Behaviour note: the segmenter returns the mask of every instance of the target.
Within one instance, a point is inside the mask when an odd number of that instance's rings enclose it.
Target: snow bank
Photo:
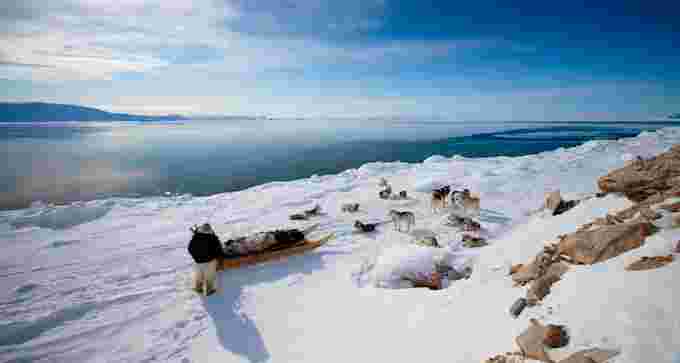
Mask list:
[[[33,204],[29,210],[14,218],[9,222],[13,227],[18,228],[29,227],[34,226],[43,228],[58,229],[64,229],[95,220],[105,215],[112,209],[115,204],[113,201],[93,201],[91,202],[78,202],[63,206],[48,206],[41,204]]]
[[[477,255],[474,251],[464,251],[460,248],[441,248],[427,247],[411,244],[404,244],[400,245],[394,245],[384,250],[375,260],[372,276],[372,281],[376,287],[397,289],[413,287],[410,281],[415,280],[429,280],[432,273],[436,271],[436,266],[447,266],[459,272],[463,271],[466,266],[470,266],[473,257]]]

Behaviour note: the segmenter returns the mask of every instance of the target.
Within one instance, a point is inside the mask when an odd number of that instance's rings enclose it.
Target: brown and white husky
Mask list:
[[[451,191],[450,186],[446,186],[432,190],[432,194],[431,205],[433,213],[437,212],[439,210],[446,208],[447,200],[449,195]]]
[[[452,214],[459,215],[463,217],[475,217],[479,216],[480,212],[480,198],[476,193],[471,193],[467,188],[462,191],[453,191],[451,194],[451,210]]]

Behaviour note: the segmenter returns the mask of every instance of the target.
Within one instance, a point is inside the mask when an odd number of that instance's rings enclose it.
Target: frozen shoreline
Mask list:
[[[679,231],[666,231],[650,237],[644,247],[597,266],[583,266],[567,274],[541,306],[529,310],[516,320],[507,315],[510,304],[523,293],[505,276],[508,263],[523,263],[546,242],[610,211],[626,207],[631,202],[616,196],[588,200],[561,216],[526,215],[540,207],[545,192],[559,188],[567,199],[594,194],[597,178],[637,155],[649,158],[680,142],[680,128],[668,128],[617,141],[592,141],[577,147],[520,157],[464,158],[430,157],[421,164],[372,163],[337,174],[261,185],[247,190],[204,197],[174,196],[135,200],[116,198],[54,208],[44,206],[0,213],[0,238],[7,253],[0,257],[0,328],[0,360],[67,361],[124,361],[225,362],[238,361],[308,362],[444,360],[455,362],[475,362],[512,349],[512,342],[532,317],[567,325],[572,331],[571,349],[598,346],[622,351],[613,362],[675,362],[679,349],[672,338],[680,336],[680,312],[672,301],[680,301],[679,291],[671,289],[679,264],[647,272],[623,273],[623,262],[630,257],[659,252],[680,237]],[[350,234],[353,219],[383,220],[391,207],[415,212],[417,227],[436,231],[444,242],[457,239],[456,231],[441,224],[442,216],[431,213],[428,192],[438,182],[471,189],[482,197],[482,224],[491,238],[491,246],[482,248],[471,279],[457,282],[440,292],[420,289],[388,290],[357,284],[355,278],[364,258],[391,244],[408,243],[411,238],[384,225],[378,234],[364,238]],[[338,237],[330,244],[304,256],[221,274],[221,295],[205,299],[196,296],[187,289],[191,262],[186,250],[190,224],[210,220],[222,238],[280,226],[303,226],[287,220],[289,214],[306,208],[318,202],[328,214],[320,218],[320,233],[335,231]],[[377,180],[387,176],[396,191],[406,189],[413,200],[385,201],[377,198]],[[340,205],[349,202],[361,203],[361,213],[354,215],[340,213]]]

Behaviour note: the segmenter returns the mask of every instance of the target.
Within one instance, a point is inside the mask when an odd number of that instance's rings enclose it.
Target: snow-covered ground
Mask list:
[[[541,213],[530,214],[541,206],[544,193],[559,188],[567,200],[595,193],[597,178],[636,156],[653,156],[680,142],[680,129],[669,128],[617,141],[592,141],[578,147],[521,157],[467,158],[434,156],[419,164],[373,163],[338,174],[282,183],[271,183],[242,191],[205,197],[175,196],[161,198],[101,200],[56,207],[37,204],[26,210],[0,212],[0,361],[25,362],[222,362],[400,362],[423,361],[475,362],[513,349],[513,341],[533,316],[547,323],[567,324],[573,338],[569,346],[553,356],[585,347],[615,348],[621,351],[615,362],[680,362],[680,291],[677,287],[680,263],[645,272],[624,272],[623,265],[632,256],[666,254],[680,237],[679,230],[662,231],[647,240],[646,246],[599,265],[572,268],[538,307],[528,309],[516,320],[509,316],[508,307],[526,291],[512,286],[506,270],[510,264],[527,262],[544,244],[611,210],[624,208],[631,203],[618,196],[589,199],[561,216],[549,217]],[[409,243],[410,237],[384,224],[376,235],[352,235],[352,220],[386,221],[388,209],[412,210],[416,216],[416,228],[436,231],[440,242],[455,243],[461,235],[442,223],[443,215],[430,211],[429,190],[437,184],[452,184],[454,188],[466,187],[482,195],[481,223],[491,243],[472,259],[473,278],[454,282],[444,290],[376,288],[366,282],[365,264],[388,246]],[[318,218],[320,235],[333,231],[337,238],[317,250],[283,260],[220,273],[220,294],[203,299],[188,289],[192,262],[186,251],[190,225],[209,220],[223,239],[259,230],[306,224],[288,221],[288,215],[310,207],[319,202],[326,214]],[[407,190],[411,200],[381,201],[377,196],[379,177],[386,177],[396,191]],[[359,214],[341,214],[340,205],[349,202],[362,203]]]

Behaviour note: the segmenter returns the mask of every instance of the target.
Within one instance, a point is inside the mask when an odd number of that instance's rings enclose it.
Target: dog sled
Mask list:
[[[306,238],[301,241],[288,245],[281,246],[277,245],[265,250],[244,255],[223,257],[218,260],[218,271],[227,270],[279,259],[294,255],[301,254],[305,252],[319,247],[334,237],[334,233],[331,233],[317,240],[311,240]],[[319,225],[315,224],[302,232],[307,235]]]

